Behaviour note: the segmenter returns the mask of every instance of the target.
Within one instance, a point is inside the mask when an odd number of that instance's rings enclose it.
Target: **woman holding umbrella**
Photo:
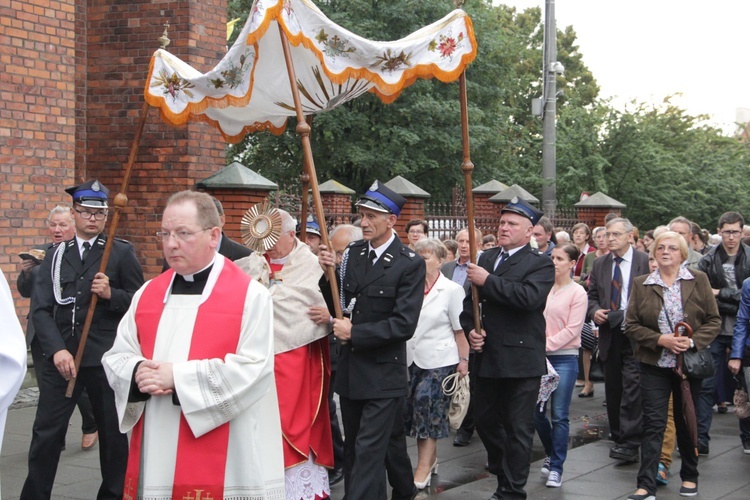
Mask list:
[[[700,391],[701,379],[687,379],[690,391],[681,392],[681,377],[674,371],[681,359],[680,354],[693,347],[699,350],[706,348],[718,333],[721,321],[709,282],[705,274],[682,266],[688,255],[687,242],[678,233],[667,231],[657,237],[650,250],[658,266],[653,273],[635,278],[631,291],[626,314],[625,334],[636,343],[635,356],[640,362],[640,382],[643,406],[643,435],[640,465],[637,481],[638,490],[627,499],[638,500],[655,499],[657,470],[667,418],[670,393],[674,401],[674,417],[678,444],[682,461],[680,476],[682,480],[680,496],[697,496],[698,458],[689,428],[690,424],[695,425],[693,400],[697,400]],[[675,334],[675,325],[682,321],[691,326],[693,333],[692,338]],[[689,408],[693,408],[692,420]]]

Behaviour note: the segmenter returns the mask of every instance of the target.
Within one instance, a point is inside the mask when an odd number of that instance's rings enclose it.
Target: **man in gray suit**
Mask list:
[[[610,458],[632,462],[638,461],[638,450],[641,438],[641,402],[639,382],[639,365],[633,354],[631,342],[623,333],[628,296],[634,278],[649,272],[648,255],[633,248],[634,227],[627,218],[614,218],[606,224],[606,236],[610,253],[596,259],[593,264],[588,291],[588,315],[599,327],[599,339],[600,359],[604,362],[605,378],[605,391],[610,429],[615,445],[610,451]]]
[[[471,283],[467,278],[468,265],[470,261],[470,243],[468,229],[464,228],[456,234],[456,241],[458,245],[458,258],[443,265],[441,269],[442,274],[456,283],[464,287],[466,294],[470,294]],[[471,398],[466,415],[454,439],[453,445],[459,447],[468,446],[475,429],[475,422],[473,412],[473,403]],[[474,377],[474,365],[475,357],[473,351],[470,351],[469,358],[470,387],[475,386]],[[481,248],[482,232],[475,228],[476,248]]]

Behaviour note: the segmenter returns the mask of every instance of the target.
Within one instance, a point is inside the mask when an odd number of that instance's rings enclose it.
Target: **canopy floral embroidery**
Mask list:
[[[287,118],[296,114],[278,29],[283,30],[292,45],[292,57],[304,113],[315,114],[334,108],[367,92],[374,92],[385,104],[393,101],[418,78],[436,78],[444,82],[455,81],[476,56],[477,46],[471,21],[464,11],[458,10],[400,40],[388,42],[367,40],[333,23],[309,0],[256,0],[246,23],[236,42],[213,70],[203,74],[162,48],[153,55],[145,89],[145,98],[149,105],[159,108],[163,121],[179,126],[189,121],[204,121],[218,128],[226,140],[237,143],[249,132],[267,130],[279,135],[284,131]]]

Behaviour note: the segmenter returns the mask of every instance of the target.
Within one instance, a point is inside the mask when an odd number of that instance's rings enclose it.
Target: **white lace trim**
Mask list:
[[[330,489],[327,469],[313,462],[312,457],[308,457],[308,461],[285,470],[286,500],[314,500],[316,497],[323,498],[330,496]]]

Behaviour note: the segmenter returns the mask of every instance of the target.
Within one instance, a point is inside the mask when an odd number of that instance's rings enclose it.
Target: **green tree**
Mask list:
[[[329,112],[314,116],[311,139],[319,179],[334,178],[361,192],[375,179],[387,180],[396,175],[403,175],[433,195],[433,199],[447,199],[454,185],[464,182],[460,168],[462,156],[458,84],[447,85],[435,80],[420,80],[410,87],[393,104],[385,105],[374,96],[369,94]],[[476,165],[474,178],[478,183],[493,179],[520,184],[533,192],[541,189],[541,121],[530,113],[531,98],[541,95],[542,40],[541,11],[537,8],[520,12],[503,5],[494,6],[487,0],[471,0],[463,7],[472,18],[478,43],[478,56],[467,72],[472,162]],[[398,39],[432,22],[455,7],[450,0],[332,0],[318,5],[333,21],[367,38],[383,40]],[[256,133],[228,150],[228,155],[282,184],[296,183],[301,171],[301,156],[299,140],[294,133],[295,121],[290,119],[286,132],[280,137]],[[557,82],[566,92],[560,107],[561,117],[568,107],[579,109],[578,123],[584,123],[581,108],[592,104],[598,92],[594,78],[582,62],[572,29],[567,29],[560,37],[559,57],[568,70]],[[231,3],[238,12],[244,2]],[[571,132],[571,140],[580,138]],[[594,132],[587,130],[587,139]]]
[[[744,195],[749,185],[747,173],[750,156],[748,145],[736,139],[723,136],[721,131],[706,124],[706,116],[693,116],[667,99],[657,107],[635,102],[633,111],[610,111],[606,126],[607,132],[602,141],[602,156],[608,161],[602,170],[602,186],[609,195],[627,205],[627,216],[637,225],[648,228],[667,223],[675,216],[682,215],[713,231],[720,215],[727,210],[737,210],[750,216],[750,204]]]

